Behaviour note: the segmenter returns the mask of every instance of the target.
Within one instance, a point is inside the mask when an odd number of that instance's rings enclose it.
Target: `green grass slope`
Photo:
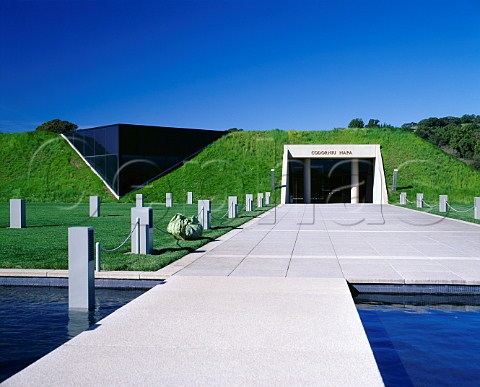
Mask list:
[[[59,135],[45,132],[25,132],[12,134],[0,133],[0,201],[4,202],[12,198],[24,198],[29,202],[84,202],[88,200],[89,195],[100,195],[103,201],[115,201],[100,179],[90,170],[72,148]]]
[[[398,187],[407,192],[411,201],[417,192],[423,192],[425,201],[438,202],[438,194],[448,194],[450,203],[473,203],[473,196],[480,196],[480,173],[447,154],[428,142],[409,132],[396,129],[373,128],[375,129],[350,129],[326,131],[284,131],[278,130],[258,132],[237,132],[229,134],[209,146],[195,158],[185,163],[182,167],[136,192],[143,193],[147,202],[165,202],[165,192],[172,192],[176,201],[181,202],[185,200],[188,191],[194,191],[194,199],[207,198],[217,201],[225,201],[228,195],[238,195],[241,203],[245,200],[243,194],[270,191],[270,168],[276,168],[276,186],[281,184],[281,169],[284,144],[381,144],[389,198],[392,203],[398,202],[400,194],[391,192],[392,176],[394,167],[399,169]],[[121,200],[125,201],[133,201],[135,195],[131,194]],[[280,194],[277,190],[277,201]]]
[[[480,173],[447,154],[428,142],[411,133],[401,130],[379,129],[352,129],[325,131],[247,131],[231,133],[212,144],[180,168],[122,199],[123,202],[133,202],[135,193],[144,193],[146,202],[165,202],[165,192],[172,192],[176,203],[184,203],[188,191],[194,191],[194,199],[209,198],[218,203],[225,202],[228,195],[239,195],[240,203],[244,203],[244,194],[270,191],[270,169],[275,167],[277,187],[281,182],[281,170],[284,144],[381,144],[387,184],[390,192],[393,169],[399,168],[398,187],[413,187],[405,189],[411,201],[415,193],[424,192],[426,202],[437,202],[439,194],[448,194],[452,203],[472,203],[473,197],[480,195]],[[27,132],[14,134],[0,134],[0,201],[6,201],[12,198],[25,198],[30,202],[86,202],[89,195],[100,195],[103,201],[115,201],[103,184],[59,135],[42,132]],[[398,202],[398,194],[389,193],[391,202]]]

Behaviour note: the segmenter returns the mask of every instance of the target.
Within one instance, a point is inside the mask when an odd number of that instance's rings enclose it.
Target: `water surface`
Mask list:
[[[96,309],[90,312],[76,311],[68,311],[68,288],[40,287],[8,286],[0,286],[0,383],[6,379],[53,350],[122,306],[145,292],[145,290],[139,290],[95,289]]]
[[[361,295],[355,298],[356,305],[385,384],[389,386],[480,386],[480,296],[435,296],[425,295],[421,296],[391,295]]]

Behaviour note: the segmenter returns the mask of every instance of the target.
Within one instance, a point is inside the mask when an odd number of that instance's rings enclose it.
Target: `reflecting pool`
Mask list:
[[[480,296],[474,296],[389,295],[361,294],[355,298],[355,303],[386,386],[478,386],[480,382]]]
[[[95,289],[96,309],[90,312],[74,311],[68,311],[68,288],[40,287],[8,286],[0,286],[0,383],[6,379],[53,350],[130,301],[143,294],[144,290]]]

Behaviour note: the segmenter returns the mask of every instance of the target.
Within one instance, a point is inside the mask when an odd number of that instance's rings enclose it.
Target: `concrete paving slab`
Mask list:
[[[164,285],[158,286],[127,305],[5,382],[5,386],[36,385],[62,386],[85,385],[93,386],[116,385],[244,385],[329,385],[379,386],[383,384],[371,350],[345,281],[341,279],[250,278],[174,277]]]

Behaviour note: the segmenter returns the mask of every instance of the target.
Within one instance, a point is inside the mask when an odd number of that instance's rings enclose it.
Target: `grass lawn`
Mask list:
[[[447,213],[440,213],[439,211],[438,202],[427,203],[430,207],[426,206],[422,208],[416,208],[416,203],[407,203],[407,205],[401,206],[411,209],[426,212],[444,217],[466,221],[468,222],[480,224],[480,220],[475,220],[474,217],[473,203],[471,204],[450,204],[456,210],[454,210],[449,207]],[[393,203],[399,206],[399,204]]]
[[[95,226],[95,241],[100,243],[104,249],[113,249],[122,243],[130,233],[130,209],[133,204],[121,203],[102,203],[100,218],[90,218],[88,204],[34,203],[27,203],[27,229],[9,229],[9,203],[0,203],[0,268],[56,269],[68,269],[68,227],[79,226]],[[154,234],[154,245],[155,253],[151,255],[142,255],[124,254],[130,251],[130,241],[117,251],[112,253],[102,252],[101,263],[101,270],[144,271],[155,271],[165,266],[273,207],[266,207],[250,212],[241,211],[239,202],[239,217],[235,219],[226,218],[227,206],[212,203],[212,229],[205,231],[202,239],[194,241],[177,241],[171,236],[156,230]],[[197,215],[197,205],[176,204],[171,208],[166,208],[164,204],[145,204],[154,208],[154,225],[166,231],[169,220],[178,212],[188,216]]]

